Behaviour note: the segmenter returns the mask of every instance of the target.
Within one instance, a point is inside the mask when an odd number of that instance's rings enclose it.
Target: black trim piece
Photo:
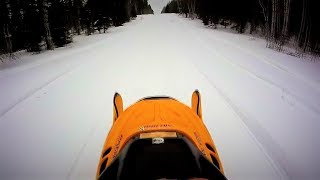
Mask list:
[[[210,156],[212,160],[214,165],[220,170],[220,167],[218,162],[216,158],[215,158],[211,153]]]
[[[215,153],[215,150],[214,149],[210,144],[206,143],[205,142],[206,147],[210,150]]]
[[[115,160],[111,162],[112,166],[110,165],[107,169],[106,167],[103,171],[102,169],[102,173],[100,169],[100,175],[98,179],[99,180],[103,180],[105,179],[109,180],[110,179],[115,180],[120,178],[117,178],[118,174],[119,160],[120,159],[115,159]]]
[[[106,169],[106,166],[108,159],[107,157],[102,163],[100,167],[100,170],[99,174],[100,176],[105,169]]]
[[[169,99],[176,100],[174,98],[167,96],[147,96],[149,97],[145,97],[138,101],[149,100],[156,100]]]
[[[102,158],[109,154],[111,150],[111,147],[110,147],[103,153]]]
[[[163,162],[159,161],[159,157],[164,158],[164,159],[169,158],[168,163],[170,160],[170,153],[177,153],[179,149],[174,146],[178,145],[180,147],[185,147],[188,149],[182,148],[182,152],[187,153],[186,156],[194,160],[195,164],[187,163],[185,167],[184,166],[176,169],[178,171],[173,171],[167,169],[168,177],[177,175],[178,176],[173,178],[187,179],[189,175],[193,177],[201,177],[209,179],[223,180],[227,180],[225,176],[221,173],[219,164],[216,158],[211,154],[212,162],[207,159],[188,138],[184,137],[179,137],[175,138],[165,138],[164,144],[152,145],[152,139],[141,139],[133,138],[127,142],[123,149],[119,153],[107,168],[99,171],[103,173],[101,173],[98,179],[100,180],[109,179],[116,179],[120,180],[125,179],[153,179],[151,178],[159,175],[163,177],[163,172],[155,173],[155,174],[150,171],[147,172],[141,176],[141,172],[143,172],[144,167],[139,165],[144,164],[143,160],[147,162],[153,158],[157,158],[154,160],[159,163],[161,167]],[[153,150],[149,152],[156,152],[160,153],[158,157],[157,155],[150,156],[150,159],[138,158],[142,155],[148,154],[151,147]],[[185,168],[189,173],[181,173],[181,168]],[[182,160],[178,158],[176,163],[183,163],[185,159]],[[192,171],[188,170],[191,166],[195,166]],[[169,151],[165,151],[161,150],[161,146]],[[173,172],[178,174],[175,175],[169,174]],[[160,169],[155,166],[156,168],[151,170]],[[173,151],[169,150],[170,148],[175,150]],[[139,160],[135,160],[137,157]]]
[[[114,95],[113,102],[116,112],[117,118],[119,117],[118,110],[117,105],[116,107],[116,102],[115,101],[117,96],[119,95],[120,97],[120,94],[116,92]]]
[[[197,114],[199,117],[199,112],[200,100],[201,102],[200,97],[200,92],[197,90],[195,90],[195,94],[196,93],[198,97],[197,108]]]

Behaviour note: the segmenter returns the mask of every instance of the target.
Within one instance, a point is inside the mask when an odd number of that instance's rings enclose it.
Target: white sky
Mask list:
[[[161,11],[165,5],[169,2],[171,1],[169,0],[150,0],[148,1],[152,8],[154,12],[154,14],[158,14],[162,12]]]

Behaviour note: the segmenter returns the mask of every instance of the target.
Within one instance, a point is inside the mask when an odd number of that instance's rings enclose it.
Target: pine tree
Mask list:
[[[30,0],[26,7],[25,18],[26,28],[28,40],[27,38],[27,44],[26,46],[28,51],[36,52],[40,52],[42,47],[42,27],[44,26],[40,26],[44,23],[42,23],[42,19],[39,7],[39,2],[36,0]]]

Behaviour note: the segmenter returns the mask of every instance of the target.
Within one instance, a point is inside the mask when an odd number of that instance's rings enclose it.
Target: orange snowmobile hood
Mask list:
[[[115,95],[114,104],[114,122],[112,127],[105,142],[100,159],[97,171],[97,178],[99,177],[101,164],[105,162],[105,168],[107,168],[121,151],[129,140],[136,136],[140,136],[140,138],[149,137],[172,137],[177,136],[177,132],[188,138],[207,159],[220,167],[221,174],[224,174],[221,162],[218,155],[216,148],[210,135],[202,121],[200,95],[196,90],[192,96],[192,104],[191,108],[170,97],[151,97],[142,99],[123,111],[123,108],[121,96],[118,94]]]

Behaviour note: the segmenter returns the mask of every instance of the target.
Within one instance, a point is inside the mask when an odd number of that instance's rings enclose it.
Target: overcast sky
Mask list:
[[[148,1],[152,8],[155,14],[161,13],[162,8],[169,2],[172,0],[148,0]]]

